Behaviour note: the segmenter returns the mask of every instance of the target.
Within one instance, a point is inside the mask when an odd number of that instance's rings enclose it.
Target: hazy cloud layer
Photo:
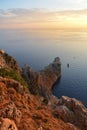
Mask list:
[[[29,25],[33,23],[34,24],[41,23],[39,24],[43,23],[41,24],[48,23],[55,23],[57,24],[61,22],[64,23],[64,22],[68,22],[72,23],[77,22],[81,24],[81,23],[85,24],[84,23],[86,24],[87,20],[87,9],[81,10],[73,10],[57,11],[53,11],[53,12],[48,10],[42,9],[30,9],[32,10],[26,9],[12,9],[4,10],[0,9],[0,27],[3,26],[3,27],[7,25],[8,23],[8,25],[13,24],[13,25],[18,24],[22,24],[26,25],[30,24]],[[79,0],[81,1],[83,0]]]

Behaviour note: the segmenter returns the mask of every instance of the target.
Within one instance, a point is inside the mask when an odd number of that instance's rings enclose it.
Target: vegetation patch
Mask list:
[[[0,76],[10,78],[15,80],[19,82],[21,83],[19,84],[22,84],[24,86],[28,86],[26,81],[25,81],[21,75],[18,71],[14,69],[10,70],[8,70],[4,68],[0,68]]]

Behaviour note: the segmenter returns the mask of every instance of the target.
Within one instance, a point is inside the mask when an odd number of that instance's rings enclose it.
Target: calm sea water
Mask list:
[[[21,30],[13,29],[1,29],[0,32],[0,48],[2,48],[11,55],[15,57],[19,63],[20,66],[24,66],[22,65],[26,63],[28,64],[37,71],[41,69],[45,66],[52,62],[54,58],[58,56],[61,58],[62,68],[62,76],[59,82],[54,86],[53,90],[53,94],[57,96],[58,97],[62,97],[60,96],[65,95],[70,97],[74,97],[80,100],[85,104],[87,105],[87,31],[79,30],[39,30],[19,29]],[[69,67],[67,67],[67,64],[69,64]]]

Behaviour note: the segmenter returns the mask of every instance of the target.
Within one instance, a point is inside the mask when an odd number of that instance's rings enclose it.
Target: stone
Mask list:
[[[12,118],[16,121],[15,122],[19,124],[21,119],[22,115],[21,111],[17,109],[17,108],[13,102],[10,102],[4,110],[4,111],[3,115],[8,118]]]
[[[0,130],[18,130],[16,124],[14,123],[15,122],[7,118],[3,118],[1,119],[0,120]]]
[[[58,100],[58,104],[53,113],[55,116],[56,114],[56,118],[58,115],[58,118],[60,118],[64,120],[65,122],[69,122],[81,127],[82,129],[87,130],[87,109],[81,102],[74,98],[70,98],[66,96],[62,96],[62,98]]]

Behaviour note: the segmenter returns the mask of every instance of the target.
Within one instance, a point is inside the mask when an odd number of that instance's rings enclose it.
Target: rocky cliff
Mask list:
[[[52,87],[55,82],[60,78],[61,74],[61,65],[60,58],[58,57],[56,57],[52,63],[47,66],[42,70],[38,72],[35,72],[32,68],[27,65],[24,66],[22,70],[23,76],[24,74],[25,79],[27,79],[28,85],[29,83],[31,93],[35,94],[39,93],[40,95],[45,97],[49,99],[50,97],[51,94],[52,96]]]
[[[0,49],[0,68],[13,69],[19,70],[18,64],[16,60],[11,56],[6,53],[5,51]]]
[[[4,51],[0,51],[0,60],[1,64],[0,73],[0,130],[87,130],[87,109],[80,101],[64,96],[60,99],[58,99],[54,96],[53,96],[51,91],[52,87],[52,86],[61,75],[60,59],[56,58],[52,63],[39,72],[35,72],[28,66],[24,67],[22,73],[21,73],[17,63],[16,60],[14,65],[14,58],[10,57],[13,59],[8,62],[13,61],[9,64],[3,55],[6,55]],[[11,73],[12,69],[13,70],[15,69],[17,74],[16,78],[14,78],[15,73]],[[26,77],[26,81],[24,83],[24,80],[22,76]],[[3,68],[7,70],[2,71]],[[7,73],[8,68],[9,69],[9,73]],[[26,86],[27,82],[29,84]],[[8,59],[9,55],[7,55]],[[19,80],[20,78],[21,76],[21,80]],[[35,94],[31,94],[31,93],[31,92]]]

